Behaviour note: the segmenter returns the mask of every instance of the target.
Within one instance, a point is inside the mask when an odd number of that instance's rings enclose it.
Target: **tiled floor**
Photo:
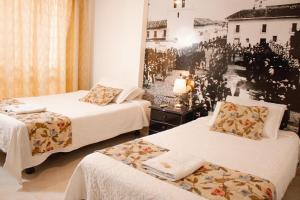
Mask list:
[[[63,199],[65,189],[69,179],[77,165],[83,157],[99,149],[103,148],[136,138],[137,136],[132,133],[128,133],[107,141],[91,145],[69,153],[60,153],[52,156],[39,166],[38,166],[35,174],[29,175],[24,174],[24,178],[27,180],[22,187],[0,167],[0,200],[59,200]],[[298,169],[297,177],[293,181],[289,188],[284,200],[300,200],[300,169]],[[0,166],[3,166],[5,155],[6,154],[0,153]]]
[[[47,160],[36,168],[36,172],[31,175],[23,174],[23,176],[26,180],[22,187],[2,169],[3,163],[4,163],[5,155],[1,151],[0,156],[0,200],[59,200],[63,199],[65,189],[70,178],[75,168],[82,158],[87,155],[97,150],[133,139],[137,137],[134,133],[130,133],[119,136],[113,139],[102,142],[88,146],[72,152],[66,153],[61,153],[50,156]]]
[[[289,186],[284,198],[282,199],[285,200],[300,200],[300,165],[298,165],[298,168],[296,176],[293,180],[291,184]]]

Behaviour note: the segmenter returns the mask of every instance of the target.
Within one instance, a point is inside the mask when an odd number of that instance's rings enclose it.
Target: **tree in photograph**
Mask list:
[[[293,36],[292,35],[290,40],[291,42],[291,48],[290,52],[293,57],[297,59],[298,59],[299,63],[300,61],[300,47],[299,49],[300,45],[300,30],[298,31],[296,31]]]

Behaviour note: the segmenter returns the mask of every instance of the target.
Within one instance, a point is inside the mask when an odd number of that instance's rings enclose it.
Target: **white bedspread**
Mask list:
[[[282,198],[290,182],[295,175],[298,159],[299,148],[300,142],[298,137],[295,133],[283,131],[279,131],[279,137],[277,140],[271,139],[265,139],[257,141],[226,134],[209,132],[207,124],[208,116],[194,121],[176,128],[143,138],[147,141],[171,150],[186,152],[200,157],[209,162],[229,168],[261,177],[271,181],[275,185],[277,193],[277,200]],[[200,200],[206,199],[199,196],[162,181],[99,153],[93,153],[83,159],[74,172],[67,188],[65,199],[69,200],[86,199],[90,200],[113,199],[131,200],[146,199],[164,200],[171,199]]]
[[[150,104],[148,101],[140,100],[118,104],[111,104],[104,106],[99,106],[78,101],[78,99],[87,94],[87,91],[79,91],[77,92],[47,96],[24,98],[17,99],[22,102],[37,104],[45,106],[47,110],[64,115],[70,118],[72,123],[73,143],[69,147],[33,156],[32,157],[27,128],[25,124],[15,119],[2,114],[0,114],[0,149],[7,153],[4,165],[4,169],[17,178],[21,183],[21,173],[23,169],[35,166],[41,163],[52,154],[58,152],[68,152],[86,145],[105,140],[127,132],[140,129],[148,125],[149,121],[146,111]]]

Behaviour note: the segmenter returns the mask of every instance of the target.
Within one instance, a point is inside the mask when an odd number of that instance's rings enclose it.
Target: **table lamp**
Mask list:
[[[178,94],[179,100],[178,98],[178,103],[175,104],[175,107],[178,108],[182,107],[182,105],[180,101],[182,99],[180,99],[183,94],[187,92],[186,84],[186,80],[182,78],[177,78],[179,79],[176,79],[174,84],[173,91],[177,96]]]

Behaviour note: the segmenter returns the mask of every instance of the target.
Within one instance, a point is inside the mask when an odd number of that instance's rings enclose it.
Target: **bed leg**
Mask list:
[[[145,127],[141,129],[138,131],[138,132],[140,136],[145,136],[149,135],[149,127]]]
[[[35,169],[36,168],[33,167],[25,169],[25,173],[27,174],[31,174],[35,173]]]

